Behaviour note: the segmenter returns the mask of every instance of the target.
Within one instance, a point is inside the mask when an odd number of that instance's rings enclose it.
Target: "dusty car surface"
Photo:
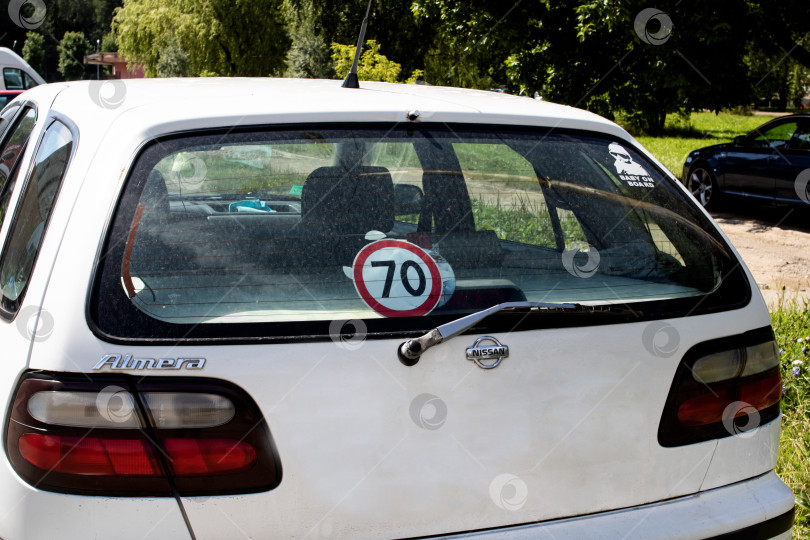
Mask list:
[[[774,473],[779,439],[781,380],[770,316],[752,277],[729,242],[685,189],[620,127],[588,112],[525,98],[457,89],[361,82],[361,89],[342,89],[337,81],[184,79],[55,84],[33,88],[2,110],[0,185],[0,336],[5,350],[0,393],[6,400],[0,492],[1,538],[402,538],[448,536],[487,538],[706,538],[721,535],[790,538],[794,496]]]

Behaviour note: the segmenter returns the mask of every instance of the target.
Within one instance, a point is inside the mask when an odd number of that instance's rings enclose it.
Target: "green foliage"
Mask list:
[[[704,109],[715,111],[752,102],[759,78],[755,78],[746,56],[751,47],[770,48],[771,67],[788,52],[799,62],[805,49],[800,42],[810,28],[806,15],[806,0],[787,0],[774,9],[763,0],[722,0],[706,3],[685,3],[674,0],[663,0],[654,6],[659,9],[648,13],[649,3],[642,0],[615,1],[585,0],[522,2],[507,6],[493,0],[471,0],[462,3],[451,0],[416,0],[413,7],[417,17],[429,20],[435,26],[434,57],[426,57],[427,80],[431,83],[437,70],[432,69],[431,62],[448,70],[439,79],[466,86],[482,86],[480,79],[490,77],[492,86],[503,86],[514,92],[539,93],[544,99],[585,108],[608,117],[622,113],[626,122],[638,129],[654,134],[663,130],[666,114]],[[770,25],[772,32],[761,32]]]
[[[111,22],[116,8],[121,7],[123,0],[90,0],[89,4],[93,6],[93,27],[89,35],[93,43],[96,39],[100,39],[102,46],[111,33]],[[105,52],[117,52],[117,43],[114,49],[101,49]],[[112,45],[107,41],[108,46]]]
[[[806,38],[810,29],[810,20],[807,16],[807,0],[783,0],[776,2],[765,0],[749,0],[750,17],[749,21],[753,48],[761,51],[767,55],[776,56],[782,61],[786,60],[787,56],[805,67],[810,69],[810,52]]]
[[[393,82],[397,82],[401,69],[401,65],[390,60],[380,53],[380,45],[374,40],[366,40],[365,45],[368,49],[362,52],[358,66],[358,76],[359,80]],[[332,43],[331,47],[335,73],[342,79],[348,74],[352,65],[356,49],[355,45],[342,45],[338,43]]]
[[[807,540],[810,536],[810,376],[807,371],[810,366],[810,307],[806,301],[787,300],[781,297],[771,314],[776,338],[782,357],[781,366],[784,388],[782,403],[782,428],[777,473],[793,491],[796,497],[796,514],[794,532],[794,538]]]
[[[66,80],[72,80],[81,79],[84,72],[83,58],[89,51],[89,44],[82,32],[66,32],[58,46],[59,58],[58,70]]]
[[[410,77],[404,82],[407,84],[417,84],[418,81],[423,81],[425,77],[425,73],[424,70],[417,69],[412,72]]]
[[[182,0],[168,3],[161,0],[125,0],[123,8],[116,10],[113,22],[113,28],[118,39],[120,52],[126,57],[143,63],[145,74],[151,77],[157,76],[162,55],[175,55],[170,61],[164,59],[164,65],[175,64],[178,56],[167,39],[171,35],[177,46],[188,57],[188,73],[194,76],[214,74],[224,76],[264,76],[282,73],[290,43],[286,28],[281,0]]]
[[[784,57],[784,52],[769,54],[754,49],[748,56],[748,63],[753,77],[757,82],[754,88],[754,93],[758,101],[765,104],[770,103],[778,110],[784,111],[788,106],[797,106],[801,103],[801,99],[810,93],[810,68]]]
[[[290,77],[305,78],[333,78],[334,72],[330,51],[321,38],[315,35],[299,33],[301,34],[293,34],[293,43],[290,49],[287,60],[288,70],[286,75]]]
[[[289,4],[285,4],[285,9],[288,13],[289,21],[289,28],[292,44],[287,57],[287,69],[286,76],[301,78],[333,78],[335,74],[330,49],[323,37],[316,29],[315,22],[316,17],[312,4],[303,4],[296,10]]]
[[[432,22],[424,19],[416,19],[411,10],[413,0],[373,0],[366,35],[366,40],[374,40],[381,45],[379,53],[400,64],[403,74],[411,73],[416,69],[425,69],[425,55],[433,42]],[[360,27],[368,4],[368,0],[287,0],[291,16],[297,17],[302,13],[310,13],[309,21],[311,33],[320,37],[325,44],[338,43],[356,43]]]
[[[26,40],[22,50],[22,58],[38,72],[42,72],[44,65],[43,65],[45,50],[45,40],[43,35],[33,31],[29,31],[26,35]]]
[[[469,52],[452,46],[449,42],[438,38],[433,47],[427,52],[425,59],[425,80],[430,84],[435,85],[482,89],[489,89],[501,85],[479,67],[475,56],[470,56]]]
[[[104,35],[102,39],[100,44],[101,52],[118,52],[118,43],[116,38],[114,34],[111,32]]]
[[[525,40],[501,20],[505,13],[510,13],[509,20],[514,9],[486,0],[460,3],[447,0],[416,0],[412,7],[416,19],[431,28],[433,37],[425,57],[425,79],[429,84],[447,85],[483,89],[503,87],[515,88],[507,83],[505,59],[508,55],[509,48],[508,41],[515,40],[515,44],[529,45]]]
[[[189,68],[189,60],[188,56],[179,46],[176,39],[167,36],[164,40],[165,44],[160,52],[160,56],[156,68],[158,77],[184,77],[188,76]]]

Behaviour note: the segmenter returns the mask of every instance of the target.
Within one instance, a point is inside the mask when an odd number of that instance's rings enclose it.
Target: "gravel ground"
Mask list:
[[[773,304],[783,290],[786,297],[810,300],[810,212],[786,209],[771,209],[763,210],[747,208],[739,212],[732,212],[727,209],[713,214],[714,218],[740,254],[754,277],[768,304]]]

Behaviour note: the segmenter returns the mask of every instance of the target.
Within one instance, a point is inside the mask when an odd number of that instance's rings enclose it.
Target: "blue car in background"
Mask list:
[[[690,192],[706,209],[713,209],[722,199],[734,197],[766,202],[770,204],[801,204],[810,203],[810,196],[807,189],[810,178],[810,114],[797,114],[777,118],[742,136],[736,137],[732,142],[710,146],[693,151],[687,156],[683,171],[683,179]]]

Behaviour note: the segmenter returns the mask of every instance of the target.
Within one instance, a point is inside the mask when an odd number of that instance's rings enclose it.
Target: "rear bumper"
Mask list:
[[[551,540],[560,538],[615,539],[700,539],[719,538],[724,540],[782,538],[789,539],[793,525],[794,495],[775,473],[771,472],[752,479],[688,496],[631,508],[578,517],[510,527],[478,531],[443,537],[452,539],[467,538],[479,540],[509,540],[547,538]]]

